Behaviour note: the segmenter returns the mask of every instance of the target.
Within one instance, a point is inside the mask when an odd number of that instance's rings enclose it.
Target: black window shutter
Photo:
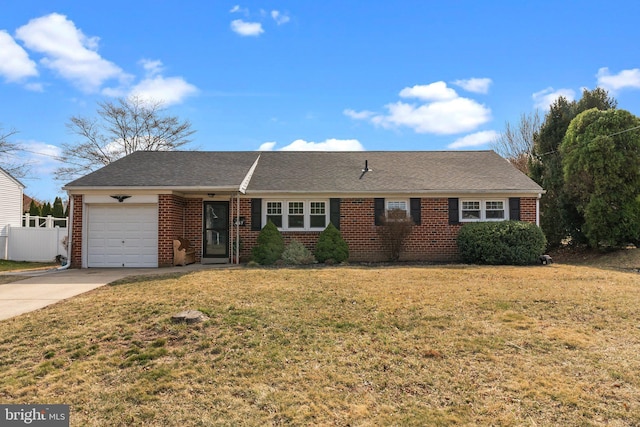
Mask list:
[[[509,219],[511,220],[520,221],[521,217],[520,212],[520,198],[509,198],[509,206],[510,212]]]
[[[340,205],[341,199],[337,198],[331,198],[330,201],[330,222],[338,229],[340,229]]]
[[[459,199],[457,198],[450,198],[449,197],[448,202],[449,224],[451,225],[460,223],[459,216]]]
[[[375,217],[374,222],[375,225],[381,225],[381,218],[383,218],[385,214],[385,199],[383,198],[375,198],[374,201],[374,213]]]
[[[420,225],[421,223],[421,199],[419,198],[411,198],[410,201],[410,214],[413,221],[415,225]]]
[[[251,198],[251,231],[260,231],[262,228],[261,224],[262,214],[262,198]]]

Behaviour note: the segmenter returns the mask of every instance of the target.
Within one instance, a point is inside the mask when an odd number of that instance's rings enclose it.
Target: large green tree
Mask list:
[[[566,194],[582,218],[582,223],[577,224],[583,231],[591,247],[615,247],[640,241],[640,119],[625,110],[612,110],[602,111],[594,108],[581,113],[571,121],[560,149],[563,160],[563,165]]]
[[[539,130],[534,136],[534,145],[529,167],[529,175],[547,191],[543,194],[540,204],[541,215],[540,224],[546,236],[549,246],[556,247],[560,245],[563,240],[569,237],[575,242],[584,243],[586,239],[581,228],[582,216],[577,210],[565,191],[562,153],[559,149],[571,121],[580,113],[592,108],[603,110],[616,109],[617,101],[609,96],[607,91],[599,87],[590,91],[585,89],[579,101],[570,101],[563,97],[559,97],[551,106]]]

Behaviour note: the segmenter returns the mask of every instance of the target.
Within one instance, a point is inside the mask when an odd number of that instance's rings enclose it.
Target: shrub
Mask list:
[[[331,222],[320,234],[317,243],[316,243],[315,256],[318,262],[324,262],[331,259],[336,263],[340,263],[346,261],[349,256],[349,251],[347,243],[342,237],[340,232]]]
[[[377,230],[381,238],[382,246],[388,253],[390,261],[398,261],[407,238],[410,234],[413,228],[414,224],[413,220],[407,216],[407,211],[400,209],[389,210],[387,215],[380,218],[381,225]]]
[[[303,265],[312,264],[316,261],[313,255],[301,242],[295,240],[286,246],[281,258],[286,265]]]
[[[516,265],[523,265],[535,263],[546,248],[546,240],[541,228],[531,223],[516,221],[503,221],[501,222],[490,222],[468,223],[461,228],[457,240],[460,255],[463,261],[467,263],[497,265],[501,264]]]
[[[284,241],[277,227],[270,221],[268,221],[264,228],[260,232],[257,239],[257,244],[252,249],[252,255],[253,261],[263,265],[271,265],[280,259],[284,250]]]

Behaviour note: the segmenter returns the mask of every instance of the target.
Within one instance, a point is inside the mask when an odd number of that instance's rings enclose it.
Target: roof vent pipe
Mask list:
[[[369,170],[368,164],[368,160],[365,160],[365,166],[363,170],[361,171],[363,172],[367,172],[372,170],[370,168]]]

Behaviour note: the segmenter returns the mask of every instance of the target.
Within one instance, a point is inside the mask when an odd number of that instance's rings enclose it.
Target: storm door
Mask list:
[[[223,201],[209,201],[204,203],[204,217],[203,258],[229,258],[229,202]]]

